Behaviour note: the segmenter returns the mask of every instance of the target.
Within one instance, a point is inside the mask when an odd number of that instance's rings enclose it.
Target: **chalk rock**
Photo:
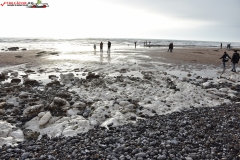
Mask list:
[[[71,83],[71,80],[74,80],[74,74],[73,73],[70,73],[66,74],[60,74],[60,78],[61,82],[66,83]]]
[[[14,140],[20,142],[24,140],[24,136],[22,130],[20,129],[17,130],[12,132],[8,135],[14,138]]]
[[[23,115],[26,116],[31,116],[36,114],[37,115],[41,110],[44,106],[41,104],[40,105],[36,105],[27,107],[23,112]]]
[[[40,112],[38,115],[39,118],[41,118],[47,113],[43,112]]]
[[[39,124],[39,125],[43,125],[47,123],[52,116],[50,112],[48,112],[40,119]]]
[[[230,80],[234,82],[238,81],[237,80],[236,76],[232,74],[229,79]]]
[[[204,87],[209,87],[210,86],[210,82],[206,82],[201,85]]]
[[[227,88],[220,88],[219,91],[226,92],[230,89]]]
[[[220,83],[224,83],[228,81],[225,79],[218,79],[217,82]]]
[[[121,101],[120,100],[119,105],[124,106],[129,105],[131,103],[127,101]]]
[[[12,130],[13,126],[9,123],[5,121],[0,121],[0,137],[7,137]]]

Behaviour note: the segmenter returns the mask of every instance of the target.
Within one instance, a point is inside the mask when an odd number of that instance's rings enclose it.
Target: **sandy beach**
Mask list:
[[[174,52],[169,52],[168,53],[166,49],[156,48],[142,48],[138,49],[132,49],[128,51],[117,51],[113,50],[113,52],[116,52],[120,54],[118,55],[125,54],[137,53],[148,56],[150,57],[146,59],[142,58],[145,60],[149,61],[158,62],[171,63],[177,65],[181,65],[192,64],[190,65],[198,64],[218,66],[222,65],[221,64],[221,59],[219,59],[223,54],[226,51],[229,55],[231,57],[233,53],[233,50],[220,49],[212,48],[177,48],[172,51]],[[5,66],[9,66],[18,65],[26,63],[32,64],[38,66],[38,65],[47,64],[57,63],[61,62],[61,59],[56,60],[56,58],[54,61],[50,59],[44,58],[49,55],[50,51],[40,55],[36,53],[39,53],[43,51],[8,51],[6,52],[0,52],[0,66],[4,67]],[[77,63],[78,59],[77,58],[72,61]],[[97,53],[99,57],[99,53],[98,50],[96,53]],[[229,64],[232,62],[228,62]],[[81,53],[77,54],[80,55]],[[113,55],[112,58],[114,58]]]

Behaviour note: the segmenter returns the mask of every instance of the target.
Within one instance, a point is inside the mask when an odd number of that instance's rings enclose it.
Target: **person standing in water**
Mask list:
[[[137,42],[134,42],[135,46],[136,49],[136,46]]]
[[[108,41],[108,49],[107,53],[110,55],[111,43],[112,42]]]
[[[100,46],[100,52],[103,53],[103,43],[101,41]]]

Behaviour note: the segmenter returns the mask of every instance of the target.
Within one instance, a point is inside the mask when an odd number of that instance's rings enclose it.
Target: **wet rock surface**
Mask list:
[[[25,159],[29,158],[42,159],[235,159],[239,157],[239,119],[240,85],[235,75],[213,79],[199,76],[195,78],[191,75],[181,81],[177,77],[161,71],[142,71],[139,77],[128,74],[129,70],[126,69],[119,71],[121,75],[108,76],[104,72],[100,73],[92,72],[88,69],[75,69],[65,73],[58,68],[44,69],[34,69],[28,68],[22,70],[24,74],[9,70],[2,72],[4,82],[0,82],[0,121],[5,127],[0,138],[0,159]],[[49,79],[44,83],[36,79],[37,76]],[[35,74],[35,78],[29,77]],[[8,144],[13,146],[2,145]]]
[[[39,140],[26,140],[20,143],[16,146],[11,146],[3,145],[0,151],[0,159],[6,159],[17,158],[24,159],[28,158],[39,159],[163,159],[231,159],[238,160],[240,153],[240,134],[239,130],[240,124],[240,107],[238,103],[237,105],[201,108],[195,108],[185,111],[143,119],[139,119],[136,124],[129,124],[121,126],[105,128],[101,127],[96,127],[90,130],[86,133],[80,133],[76,136],[70,137],[62,137],[62,136],[51,138],[45,135]],[[32,132],[30,137],[33,136]]]

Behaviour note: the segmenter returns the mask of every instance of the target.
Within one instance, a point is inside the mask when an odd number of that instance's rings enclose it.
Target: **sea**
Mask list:
[[[28,50],[43,50],[47,51],[70,52],[76,52],[93,51],[93,45],[96,44],[98,50],[100,42],[103,42],[103,49],[107,49],[107,42],[110,41],[112,50],[122,50],[126,49],[135,48],[134,42],[137,42],[137,48],[149,47],[149,41],[150,43],[150,47],[168,48],[169,43],[173,42],[175,48],[202,48],[200,47],[207,48],[219,48],[222,42],[223,48],[226,48],[227,44],[231,44],[231,47],[240,48],[240,42],[223,42],[205,41],[183,40],[159,39],[141,39],[119,38],[87,38],[65,39],[43,38],[0,38],[0,51],[5,51],[7,48],[12,47],[26,48]],[[144,45],[146,41],[148,46]]]

